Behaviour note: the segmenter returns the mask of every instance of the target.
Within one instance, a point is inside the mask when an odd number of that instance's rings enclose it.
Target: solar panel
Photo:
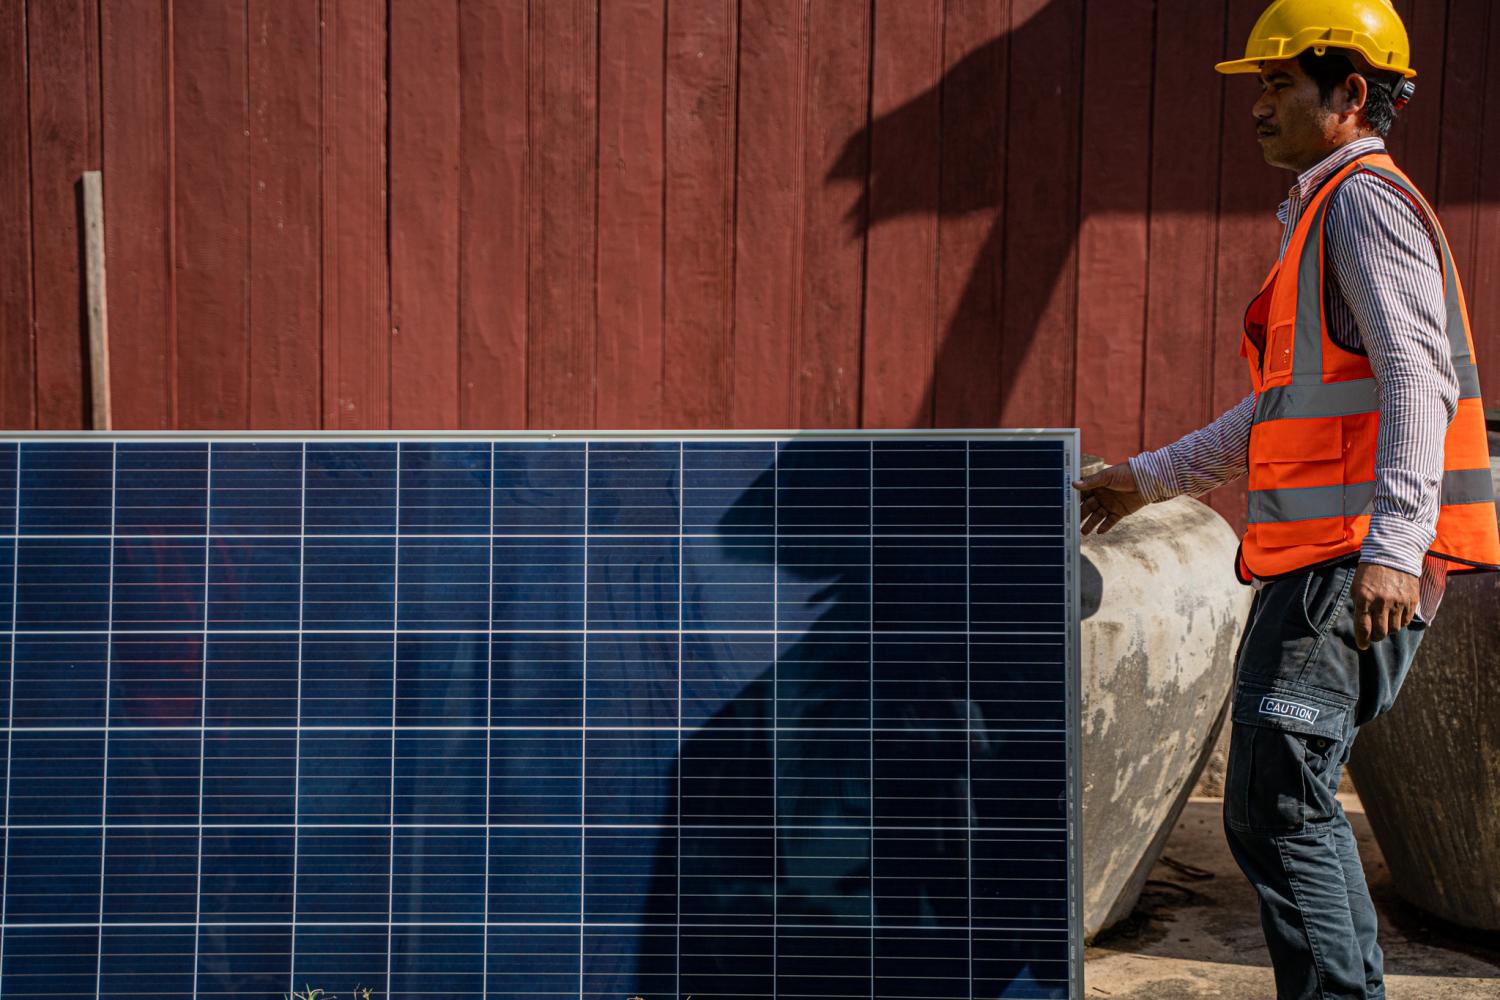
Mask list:
[[[620,435],[14,435],[0,442],[0,684],[5,697],[0,996],[24,998],[273,998],[308,984],[347,997],[359,985],[381,998],[1056,998],[1081,993],[1077,635],[1076,432]]]

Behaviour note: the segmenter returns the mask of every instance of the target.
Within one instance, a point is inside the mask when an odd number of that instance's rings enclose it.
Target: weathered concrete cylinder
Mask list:
[[[1182,498],[1146,507],[1103,534],[1083,538],[1081,661],[1082,668],[1084,919],[1086,940],[1130,914],[1222,728],[1233,672],[1233,655],[1251,598],[1250,590],[1236,582],[1232,568],[1238,539],[1231,528],[1211,507]],[[1085,474],[1103,467],[1103,463],[1084,461]]]
[[[1390,711],[1360,730],[1348,764],[1398,893],[1411,904],[1452,923],[1485,931],[1500,931],[1500,573],[1450,577],[1441,606]],[[1491,473],[1500,493],[1500,458],[1491,458]]]

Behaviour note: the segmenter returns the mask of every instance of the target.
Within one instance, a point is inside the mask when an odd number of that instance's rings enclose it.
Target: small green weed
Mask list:
[[[305,985],[304,992],[293,992],[289,994],[282,994],[284,1000],[338,1000],[337,996],[319,988],[314,988]],[[356,986],[352,994],[353,1000],[374,1000],[377,995],[373,988],[361,986]]]

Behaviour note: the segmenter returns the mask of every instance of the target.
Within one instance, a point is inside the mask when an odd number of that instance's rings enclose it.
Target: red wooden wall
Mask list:
[[[0,420],[8,428],[84,427],[88,410],[77,183],[83,169],[104,170],[115,422],[119,428],[1082,426],[1085,449],[1115,459],[1170,440],[1230,406],[1247,388],[1235,347],[1242,308],[1275,251],[1274,209],[1291,179],[1261,163],[1251,127],[1252,79],[1219,79],[1211,63],[1241,47],[1261,0],[25,0],[0,0]],[[1398,0],[1414,36],[1420,93],[1392,143],[1397,157],[1438,202],[1468,285],[1491,407],[1500,400],[1500,13],[1489,0]]]

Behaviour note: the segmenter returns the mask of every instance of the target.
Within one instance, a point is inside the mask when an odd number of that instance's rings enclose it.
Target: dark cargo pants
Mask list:
[[[1376,941],[1376,919],[1350,825],[1335,795],[1358,728],[1391,708],[1426,627],[1420,620],[1362,651],[1355,644],[1351,589],[1358,557],[1345,562],[1311,569],[1268,583],[1256,593],[1237,656],[1231,739],[1223,809],[1227,840],[1235,859],[1259,895],[1261,923],[1275,972],[1278,1000],[1378,1000],[1385,996],[1382,952]]]

